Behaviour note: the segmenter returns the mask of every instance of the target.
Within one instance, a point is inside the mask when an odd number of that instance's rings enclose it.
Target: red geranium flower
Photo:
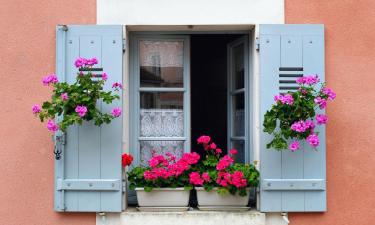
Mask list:
[[[122,166],[124,167],[128,166],[132,163],[133,159],[133,156],[129,154],[124,153],[122,156]]]

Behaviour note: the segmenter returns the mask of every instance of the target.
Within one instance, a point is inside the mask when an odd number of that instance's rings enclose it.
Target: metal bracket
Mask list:
[[[61,159],[61,155],[63,147],[66,143],[66,141],[65,134],[60,134],[62,135],[56,135],[54,139],[55,141],[54,150],[55,158],[56,160],[60,160]]]
[[[122,46],[123,52],[126,52],[126,39],[123,39],[122,42]]]
[[[260,44],[259,39],[257,36],[255,39],[255,47],[256,51],[259,51],[260,49]]]

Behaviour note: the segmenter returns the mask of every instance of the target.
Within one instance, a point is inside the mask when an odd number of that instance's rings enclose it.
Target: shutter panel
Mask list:
[[[122,143],[122,117],[114,119],[110,124],[103,124],[100,128],[87,121],[81,126],[71,126],[67,130],[64,142],[56,141],[55,146],[62,149],[61,160],[55,160],[55,200],[54,207],[56,211],[91,212],[120,212],[122,208],[122,170],[121,165]],[[59,80],[73,83],[77,75],[77,70],[74,66],[74,62],[77,57],[83,57],[88,58],[97,57],[100,63],[94,67],[102,68],[108,75],[108,79],[105,85],[104,90],[112,90],[111,85],[115,82],[122,82],[122,26],[116,26],[79,25],[75,26],[57,26],[57,40],[57,73]],[[102,112],[110,112],[113,107],[122,107],[122,98],[109,105],[98,102],[98,106]],[[57,134],[54,140],[58,140],[61,134]],[[122,92],[118,92],[121,97]]]
[[[301,150],[295,152],[285,151],[280,152],[266,148],[266,144],[271,140],[271,136],[262,131],[260,136],[261,184],[260,209],[264,212],[303,212],[326,211],[326,185],[325,130],[324,126],[317,126],[321,143],[316,152],[308,144],[304,144]],[[260,25],[260,119],[262,128],[264,114],[272,106],[274,95],[296,89],[297,85],[289,80],[296,80],[300,75],[318,74],[321,80],[324,81],[324,25]]]

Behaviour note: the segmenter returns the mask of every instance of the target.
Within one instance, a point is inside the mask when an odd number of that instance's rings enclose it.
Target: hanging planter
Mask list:
[[[50,101],[45,101],[41,107],[36,103],[32,108],[32,112],[39,117],[41,122],[47,121],[47,129],[54,133],[58,131],[65,133],[68,127],[75,124],[82,125],[83,121],[93,121],[96,126],[100,126],[104,123],[108,124],[115,118],[121,116],[121,109],[117,107],[112,109],[111,113],[102,113],[97,107],[98,100],[106,104],[110,104],[115,100],[121,99],[119,95],[111,91],[104,91],[103,88],[108,76],[106,73],[98,74],[93,74],[92,71],[95,71],[94,65],[98,64],[98,60],[95,58],[89,59],[79,58],[75,61],[75,65],[78,70],[77,73],[76,80],[72,85],[65,82],[59,82],[57,77],[54,73],[43,78],[42,82],[44,86],[53,86],[53,93]],[[123,86],[117,82],[112,85],[113,91],[119,91]],[[55,119],[59,116],[59,120]]]
[[[263,131],[273,136],[273,138],[267,145],[268,150],[271,148],[279,151],[288,149],[293,152],[299,150],[301,141],[305,141],[314,148],[318,147],[320,143],[319,138],[319,134],[315,129],[316,126],[326,125],[328,118],[325,114],[317,114],[318,111],[326,108],[327,102],[335,99],[336,95],[331,89],[326,87],[324,83],[319,83],[319,79],[317,75],[313,75],[311,76],[305,76],[300,78],[296,81],[299,86],[298,90],[284,94],[276,95],[274,98],[275,102],[269,110],[264,114]]]

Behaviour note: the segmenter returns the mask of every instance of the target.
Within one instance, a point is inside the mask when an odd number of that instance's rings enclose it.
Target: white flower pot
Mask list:
[[[190,191],[183,188],[153,188],[151,192],[147,192],[142,188],[136,188],[135,190],[137,194],[138,205],[141,207],[187,207],[189,203],[189,199]]]
[[[229,193],[224,195],[221,195],[217,193],[217,188],[213,188],[213,190],[209,191],[210,192],[205,191],[203,187],[196,187],[197,194],[198,204],[201,207],[214,207],[212,208],[219,207],[246,207],[248,203],[249,199],[249,194],[250,188],[247,188],[247,195],[245,196],[241,196],[237,193],[233,195]]]

